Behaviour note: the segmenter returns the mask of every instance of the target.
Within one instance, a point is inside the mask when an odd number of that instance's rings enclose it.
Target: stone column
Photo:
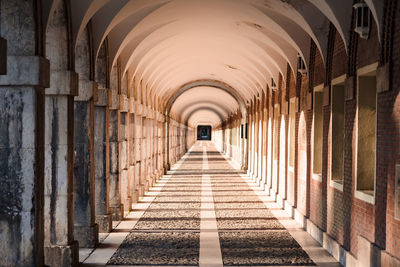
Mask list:
[[[262,166],[263,160],[263,150],[262,150],[264,142],[263,135],[263,104],[261,100],[262,99],[258,99],[258,122],[257,120],[258,128],[258,158],[257,167],[258,165],[257,172],[257,179],[259,184],[261,183],[262,179],[262,172],[263,164]]]
[[[170,120],[169,116],[165,116],[165,130],[163,130],[164,134],[165,147],[164,156],[165,154],[164,165],[164,169],[166,173],[169,169],[170,171],[170,142],[171,140],[170,135],[171,129]]]
[[[74,138],[75,142],[74,187],[74,226],[75,236],[79,243],[79,247],[95,247],[98,243],[98,226],[95,222],[95,165],[102,164],[94,161],[94,107],[93,96],[97,88],[94,82],[86,80],[80,80],[80,95],[76,98],[75,107],[75,125]]]
[[[43,244],[44,240],[43,226],[44,180],[44,88],[49,87],[49,62],[43,57],[22,55],[16,56],[7,55],[7,73],[0,76],[0,153],[1,157],[0,174],[0,252],[1,264],[13,267],[16,263],[21,266],[42,266],[44,262]],[[8,15],[6,5],[0,7],[2,18],[6,19]],[[12,19],[16,21],[15,14],[25,16],[25,12],[21,12],[12,14]],[[10,47],[8,52],[12,54],[14,48]],[[28,47],[24,47],[24,51],[20,46],[21,51],[27,52]],[[29,21],[30,17],[26,16],[23,21]],[[2,30],[6,30],[5,26],[0,31],[2,35]],[[9,45],[14,45],[10,40]],[[1,55],[6,51],[0,51]],[[22,37],[22,28],[20,33]]]
[[[136,191],[136,195],[139,197],[143,195],[144,191],[143,192],[144,187],[142,181],[142,177],[141,179],[143,165],[142,164],[142,124],[141,109],[141,105],[140,103],[136,103],[135,107],[134,122],[134,133],[135,139],[134,137],[135,153],[135,182],[134,180]]]
[[[136,135],[135,130],[136,132],[135,117],[135,103],[134,99],[131,94],[131,96],[129,100],[129,126],[130,124],[129,131],[129,159],[128,157],[129,165],[130,187],[130,194],[132,202],[135,203],[138,201],[139,197],[137,190],[136,168],[136,150],[135,143]]]
[[[119,101],[117,91],[112,89],[108,91],[109,101],[109,168],[110,166],[109,175],[109,208],[113,218],[113,220],[121,220],[123,217],[123,205],[121,204],[120,193],[120,187],[119,164],[119,156],[118,129],[118,117]]]
[[[253,119],[253,105],[252,103],[249,109],[248,129],[248,169],[247,171],[248,175],[252,175],[252,171],[253,153],[253,138],[252,133],[253,125],[252,127]]]
[[[98,88],[97,93],[97,98],[94,104],[94,165],[95,187],[95,221],[99,228],[99,232],[104,233],[112,231],[112,216],[109,210],[109,175],[110,171],[109,164],[109,127],[108,88]]]
[[[161,120],[161,115],[158,111],[157,113],[157,126],[158,124],[157,130],[157,134],[158,152],[157,161],[158,163],[157,168],[159,177],[163,175],[163,143],[164,145],[162,137],[163,124]]]
[[[142,119],[141,146],[141,172],[140,177],[141,181],[141,185],[144,186],[143,191],[143,193],[148,190],[148,186],[147,173],[148,173],[147,166],[147,144],[148,138],[147,133],[148,125],[146,117],[146,108],[143,104],[142,107],[142,111],[141,116],[142,114],[141,121]]]
[[[131,200],[129,186],[130,188],[129,173],[128,168],[129,164],[128,159],[128,147],[129,125],[129,112],[127,99],[125,95],[119,95],[120,100],[119,117],[118,137],[119,149],[119,166],[120,194],[121,202],[124,212],[124,214],[129,212],[131,208],[132,201]]]
[[[78,244],[74,239],[74,218],[73,209],[74,199],[73,192],[74,140],[74,96],[78,89],[78,76],[75,72],[59,70],[60,71],[52,70],[51,75],[52,86],[45,92],[45,156],[45,203],[45,264],[51,266],[69,265],[74,265],[78,263]]]

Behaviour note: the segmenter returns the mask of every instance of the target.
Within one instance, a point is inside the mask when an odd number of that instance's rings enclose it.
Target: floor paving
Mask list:
[[[248,177],[241,171],[235,168],[233,163],[216,150],[211,142],[203,141],[198,143],[164,176],[158,182],[140,202],[134,205],[132,211],[123,222],[115,223],[115,229],[107,235],[102,235],[102,243],[94,250],[80,250],[82,266],[237,266],[318,266],[330,267],[341,266],[318,243],[293,220]]]

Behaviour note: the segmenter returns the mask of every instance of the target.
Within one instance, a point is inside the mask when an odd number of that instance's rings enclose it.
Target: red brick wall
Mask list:
[[[385,191],[383,187],[386,179],[386,192],[387,212],[384,216],[386,223],[386,250],[395,257],[400,258],[400,220],[394,219],[395,201],[395,164],[400,164],[400,74],[400,8],[400,4],[397,4],[397,8],[395,20],[393,41],[392,76],[392,86],[390,91],[378,95],[378,123],[377,132],[378,136],[377,143],[377,161],[378,159],[377,174],[378,188],[382,188],[382,195],[379,196],[379,204],[385,197],[384,195]],[[377,238],[380,242],[381,235],[385,234],[377,229]],[[377,209],[376,215],[382,216],[381,212]]]
[[[325,68],[323,60],[318,48],[317,47],[315,54],[314,76],[313,86],[316,86],[320,84],[324,83],[325,79]]]
[[[334,48],[332,60],[332,78],[335,78],[340,76],[346,73],[347,71],[347,64],[345,64],[347,61],[347,56],[345,48],[345,45],[342,38],[338,32],[339,31],[336,31],[334,43]]]

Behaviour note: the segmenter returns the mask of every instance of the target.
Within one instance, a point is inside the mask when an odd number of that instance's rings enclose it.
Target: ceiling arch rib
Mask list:
[[[327,44],[327,38],[329,30],[329,21],[316,7],[306,0],[291,1],[290,3],[282,1],[266,0],[268,1],[258,1],[259,3],[253,5],[255,6],[266,15],[272,19],[277,23],[281,25],[286,25],[290,29],[296,30],[293,24],[295,24],[308,34],[314,41],[320,51],[321,55],[324,55],[323,59],[325,60]],[[310,44],[308,40],[307,45]],[[304,61],[307,62],[308,58]]]
[[[200,107],[190,112],[192,113],[188,114],[187,119],[183,122],[186,124],[192,126],[190,127],[194,127],[198,126],[193,123],[193,122],[198,120],[200,117],[203,121],[205,119],[203,116],[208,113],[210,112],[215,114],[218,116],[218,120],[212,119],[214,120],[210,120],[212,126],[215,127],[222,123],[223,122],[225,118],[220,114],[219,114],[218,110],[214,109],[211,107]]]
[[[73,14],[72,31],[75,41],[91,19],[94,47],[97,52],[106,36],[109,42],[110,70],[119,58],[123,75],[129,70],[131,82],[134,86],[146,89],[146,98],[152,99],[172,112],[171,106],[186,85],[211,86],[215,89],[226,86],[238,102],[243,116],[246,109],[245,102],[253,99],[256,94],[271,86],[271,77],[278,81],[280,75],[285,78],[288,63],[296,75],[297,55],[302,55],[308,69],[310,39],[314,40],[324,60],[326,60],[326,48],[330,20],[344,40],[344,45],[348,45],[348,31],[342,30],[349,28],[352,9],[350,1],[344,0],[302,0],[292,1],[270,0],[134,0],[81,0],[71,2],[72,8],[78,11]],[[382,5],[379,0],[366,0],[378,25],[378,33],[382,14]],[[44,0],[48,11],[56,1]],[[200,106],[200,100],[192,105]],[[209,85],[208,80],[215,84]]]
[[[90,20],[103,6],[112,1],[114,5],[117,5],[126,2],[130,0],[81,0],[77,1],[71,1],[71,10],[75,10],[72,13],[72,37],[74,41],[74,47],[76,47],[76,43],[82,33]]]
[[[197,126],[201,123],[202,124],[211,125],[212,127],[216,127],[222,123],[223,119],[216,111],[211,108],[203,108],[195,111],[188,117],[187,124],[193,126],[191,127],[195,127]]]
[[[186,109],[182,109],[185,111],[181,114],[180,118],[182,121],[186,123],[188,120],[189,115],[195,110],[208,107],[217,110],[223,119],[225,119],[229,116],[230,112],[216,103],[217,102],[211,101],[207,101],[209,102],[200,102],[196,104],[192,104],[190,107],[186,107]]]
[[[228,94],[235,99],[242,114],[242,117],[246,117],[247,112],[246,109],[245,101],[237,91],[229,85],[225,84],[220,81],[206,80],[200,80],[196,81],[193,81],[183,85],[177,90],[171,98],[169,98],[166,104],[166,115],[170,114],[172,107],[179,97],[186,92],[195,88],[200,87],[205,87],[203,86],[215,88],[225,91]]]
[[[245,72],[247,77],[253,76],[252,80],[260,87],[264,90],[265,78],[265,73],[274,74],[274,78],[278,80],[279,73],[284,77],[284,70],[286,70],[286,62],[281,57],[279,63],[272,57],[263,51],[261,47],[257,46],[253,43],[249,43],[245,46],[251,49],[248,50],[257,51],[265,55],[258,58],[254,55],[249,53],[248,56],[240,56],[240,49],[235,49],[231,52],[228,48],[225,52],[225,59],[219,59],[224,61],[219,64],[231,71],[241,71]],[[168,70],[178,66],[182,66],[186,63],[191,63],[194,61],[199,65],[200,60],[204,59],[206,56],[190,53],[184,54],[182,63],[175,59],[172,64],[169,62],[173,61],[168,57],[173,57],[177,52],[171,52],[164,48],[169,46],[162,46],[153,53],[149,52],[152,55],[145,55],[143,60],[137,65],[135,76],[147,81],[146,74],[142,74],[142,72],[146,72],[146,70],[141,70],[141,66],[145,66],[147,71],[151,71],[151,75],[159,74],[159,76],[166,78],[165,73],[161,70]],[[228,56],[233,53],[239,55],[235,62]],[[204,64],[206,68],[210,68],[211,63],[205,60]],[[159,61],[155,60],[155,54],[164,59]],[[182,44],[182,46],[177,48],[176,51],[182,50],[186,44]],[[143,62],[147,58],[150,63]],[[269,62],[270,64],[266,66],[265,62]],[[154,66],[156,61],[158,66]],[[184,72],[180,72],[181,76]]]
[[[138,0],[136,1],[125,1],[117,5],[112,2],[107,4],[100,9],[92,18],[93,30],[93,36],[94,48],[97,54],[101,46],[101,44],[112,29],[118,27],[120,31],[124,28],[132,29],[133,27],[147,16],[170,1],[171,0],[155,0],[151,1],[143,0]]]
[[[227,92],[221,89],[213,87],[205,86],[198,86],[200,87],[195,87],[182,93],[175,101],[171,107],[170,111],[170,115],[181,118],[185,122],[187,118],[187,114],[201,106],[202,107],[208,106],[218,110],[220,114],[222,114],[225,119],[231,114],[236,112],[240,108],[238,103],[234,97]]]

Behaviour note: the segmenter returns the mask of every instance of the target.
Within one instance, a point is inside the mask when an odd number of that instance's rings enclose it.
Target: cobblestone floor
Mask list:
[[[256,188],[250,185],[243,172],[234,169],[230,164],[214,147],[211,142],[198,142],[177,166],[164,179],[163,186],[154,194],[150,204],[138,215],[129,232],[119,238],[120,242],[115,249],[107,252],[109,256],[103,256],[95,250],[85,263],[100,263],[92,258],[101,258],[106,265],[175,266],[305,266],[315,265],[314,261],[321,266],[340,266],[330,257],[331,265],[327,264],[326,260],[320,264],[311,258],[291,234],[267,207],[262,199],[255,192]]]

